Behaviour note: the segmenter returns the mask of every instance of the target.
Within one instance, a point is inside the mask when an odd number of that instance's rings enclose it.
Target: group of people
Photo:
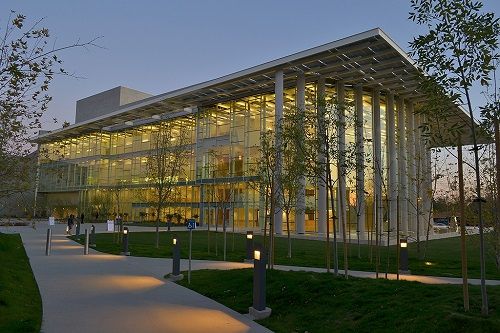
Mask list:
[[[72,229],[75,223],[75,219],[77,224],[80,224],[78,223],[84,224],[84,216],[83,212],[80,216],[80,220],[78,222],[78,218],[74,217],[76,216],[72,214],[68,217],[67,224],[67,234],[71,235]]]

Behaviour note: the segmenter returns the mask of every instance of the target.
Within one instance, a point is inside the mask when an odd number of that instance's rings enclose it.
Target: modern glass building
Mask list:
[[[415,106],[425,98],[418,90],[417,70],[412,60],[379,28],[362,33],[288,56],[226,76],[156,96],[121,87],[78,101],[76,123],[67,127],[41,134],[35,139],[40,148],[38,193],[44,198],[50,213],[62,217],[70,213],[84,212],[88,215],[121,213],[129,220],[154,219],[155,209],[148,204],[152,189],[147,170],[147,162],[154,135],[164,123],[174,124],[176,130],[189,133],[186,149],[191,151],[189,161],[176,179],[175,199],[170,200],[161,217],[175,213],[182,218],[198,216],[202,223],[219,224],[224,220],[237,227],[262,228],[266,217],[264,198],[254,183],[256,166],[261,157],[260,145],[261,133],[272,129],[293,108],[316,110],[318,95],[346,99],[354,106],[346,111],[355,113],[360,121],[348,128],[341,142],[354,142],[360,154],[357,162],[364,166],[340,178],[337,190],[347,194],[330,211],[329,216],[345,216],[347,229],[363,238],[374,228],[375,217],[384,222],[386,229],[400,219],[402,233],[416,233],[418,213],[425,222],[431,215],[431,185],[430,148],[422,139],[419,127],[426,120],[414,112]],[[321,180],[308,180],[297,199],[297,206],[304,208],[292,215],[291,230],[298,233],[326,233],[326,186]],[[281,233],[284,228],[282,211],[275,211],[276,232]],[[468,117],[459,108],[449,122],[461,122]],[[423,232],[425,224],[420,223]]]

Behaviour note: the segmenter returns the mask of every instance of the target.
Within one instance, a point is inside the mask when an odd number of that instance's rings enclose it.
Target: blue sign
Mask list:
[[[188,219],[187,222],[187,229],[190,230],[196,229],[196,223],[195,219]]]

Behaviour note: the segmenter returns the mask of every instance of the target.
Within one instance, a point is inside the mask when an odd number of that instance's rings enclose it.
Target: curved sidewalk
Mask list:
[[[115,332],[125,333],[130,332],[160,333],[171,332],[272,332],[248,318],[202,295],[164,279],[164,274],[171,272],[171,259],[128,257],[103,254],[90,249],[90,255],[84,256],[82,246],[66,238],[64,225],[56,225],[53,232],[51,256],[45,256],[45,240],[47,228],[39,225],[37,230],[27,227],[1,227],[0,231],[9,233],[16,232],[20,233],[42,296],[43,308],[42,333]],[[197,262],[193,263],[193,269],[212,268],[233,268],[248,267],[248,264]],[[187,269],[187,265],[183,261],[181,269]]]
[[[27,227],[0,227],[0,231],[9,233],[16,232],[20,233],[42,296],[44,314],[42,328],[43,333],[76,332],[187,332],[271,332],[242,315],[212,300],[183,287],[163,279],[164,274],[171,272],[172,259],[160,258],[128,257],[104,254],[90,249],[90,255],[84,256],[82,246],[66,238],[64,225],[56,225],[53,230],[52,253],[49,257],[45,256],[45,247],[46,225],[39,224],[37,230]],[[251,264],[214,261],[193,260],[191,269],[227,269],[251,267]],[[462,284],[462,278],[409,275],[400,275],[401,280],[415,281],[430,284]],[[275,269],[301,271],[326,272],[324,268],[303,267],[275,265]],[[350,271],[348,275],[366,278],[376,278],[375,272]],[[500,285],[500,280],[487,280],[488,285]],[[187,260],[181,260],[181,270],[187,270]],[[469,283],[475,285],[481,284],[479,279],[469,279]],[[396,279],[396,274],[389,274],[388,279]],[[380,272],[379,277],[384,278],[385,274]],[[100,225],[97,230],[104,229]],[[81,227],[91,227],[86,224]]]

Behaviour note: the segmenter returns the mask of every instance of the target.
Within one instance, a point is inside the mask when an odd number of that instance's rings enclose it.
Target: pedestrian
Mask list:
[[[82,213],[80,218],[81,222],[81,224],[84,224],[84,213]]]
[[[71,235],[71,231],[74,224],[74,215],[72,214],[68,217],[67,224],[67,234]]]

